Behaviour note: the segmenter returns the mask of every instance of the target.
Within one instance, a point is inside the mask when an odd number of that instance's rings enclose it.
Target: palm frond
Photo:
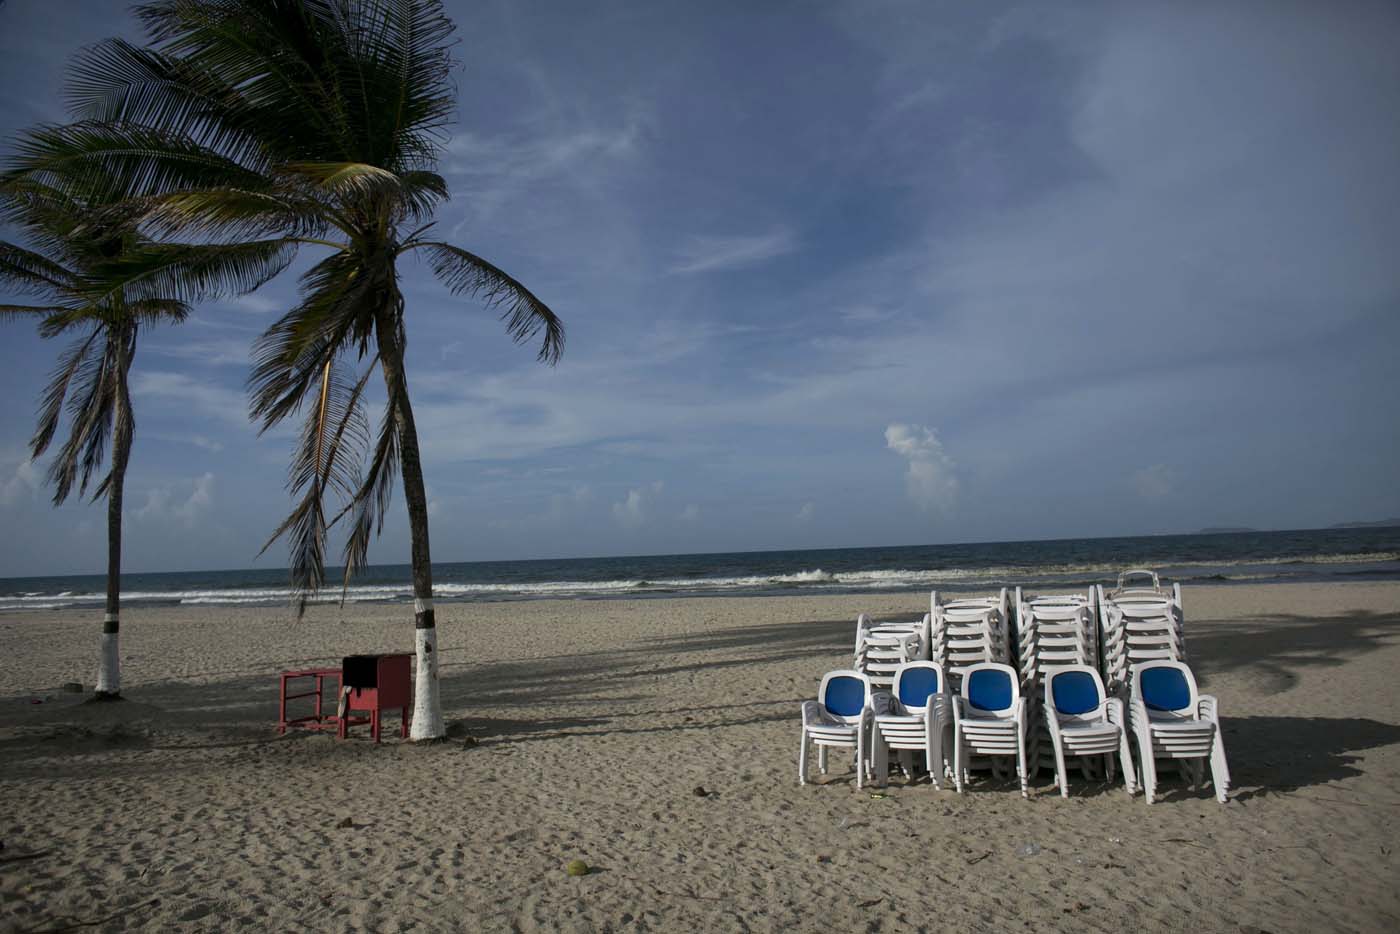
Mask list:
[[[324,582],[325,539],[327,528],[325,498],[327,491],[335,491],[343,499],[351,498],[359,485],[357,472],[360,457],[368,441],[368,431],[360,401],[366,380],[363,376],[351,384],[333,360],[328,360],[321,373],[317,404],[308,408],[299,447],[293,460],[288,479],[288,489],[300,498],[296,507],[263,548],[290,532],[292,559],[292,581],[299,614],[303,611],[308,594],[318,591]]]
[[[342,601],[351,579],[367,562],[367,553],[372,536],[381,533],[385,516],[392,501],[394,482],[397,473],[400,453],[400,441],[394,403],[393,397],[386,404],[380,426],[379,433],[364,481],[342,513],[336,516],[336,521],[347,512],[353,512],[352,522],[344,550],[344,577],[342,595]]]
[[[94,328],[89,335],[74,342],[61,356],[42,395],[36,430],[29,443],[31,460],[37,459],[45,453],[59,425],[63,407],[74,374],[81,368],[101,333],[100,329]]]
[[[185,189],[237,188],[255,191],[268,186],[259,166],[249,167],[190,138],[137,125],[81,122],[65,125],[41,125],[22,134],[6,167],[6,179],[25,176],[60,189],[84,191],[91,203],[116,203],[127,199]]]
[[[321,260],[301,277],[302,298],[299,304],[272,325],[253,343],[253,368],[249,377],[250,415],[262,423],[261,431],[265,431],[299,409],[326,363],[357,338],[363,344],[368,325],[365,321],[367,298],[374,286],[370,276],[363,275],[354,257],[337,252]]]
[[[416,241],[405,245],[404,249],[422,249],[426,251],[434,274],[455,294],[471,295],[490,308],[499,308],[508,333],[518,343],[525,343],[543,330],[543,337],[537,359],[551,364],[556,363],[562,353],[565,338],[564,325],[557,315],[518,281],[480,257],[456,246],[436,241]]]
[[[65,501],[75,485],[81,491],[85,491],[93,475],[101,466],[113,421],[121,348],[118,343],[128,339],[125,334],[108,329],[102,332],[105,340],[100,352],[87,354],[79,364],[73,376],[75,382],[66,407],[74,425],[68,438],[48,470],[49,480],[54,489],[53,502],[57,505]]]
[[[162,300],[196,302],[216,297],[249,293],[280,273],[295,255],[296,243],[280,238],[227,244],[190,244],[152,243],[124,253],[112,261],[94,267],[82,292],[95,304],[120,298],[125,301]]]
[[[0,242],[0,285],[22,294],[54,295],[71,286],[78,277],[64,266],[40,254],[8,242]]]

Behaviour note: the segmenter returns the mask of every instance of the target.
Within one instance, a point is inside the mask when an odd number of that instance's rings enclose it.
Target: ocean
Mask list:
[[[1027,587],[1075,587],[1114,582],[1118,571],[1131,567],[1151,567],[1170,580],[1194,585],[1400,579],[1400,527],[1359,529],[1283,531],[892,547],[485,562],[442,563],[434,566],[435,598],[440,602],[500,601],[548,598],[645,598],[901,592],[931,590],[969,591],[1020,585]],[[124,574],[124,606],[211,605],[284,605],[290,600],[285,569],[237,570]],[[101,607],[106,580],[100,575],[0,579],[0,612]],[[345,596],[346,602],[408,602],[412,598],[408,565],[372,565],[355,579]],[[317,602],[339,602],[342,590],[337,586],[322,592]]]

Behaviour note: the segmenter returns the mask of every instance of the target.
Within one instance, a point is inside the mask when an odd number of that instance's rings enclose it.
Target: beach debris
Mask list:
[[[592,870],[590,866],[582,859],[575,859],[568,862],[565,867],[566,874],[571,877],[580,877],[588,875]]]
[[[1039,855],[1041,851],[1041,847],[1036,843],[1032,842],[1028,842],[1018,847],[1016,851],[1017,855],[1023,857],[1033,857]]]
[[[968,865],[973,865],[991,856],[991,851],[984,851],[983,853],[969,858],[966,861]]]
[[[352,818],[348,816],[337,822],[336,827],[342,829],[352,829],[356,826]]]
[[[66,693],[83,693],[84,688],[81,682],[65,682],[62,686],[61,690]]]
[[[712,796],[718,796],[718,792],[705,789],[703,785],[698,785],[692,790],[692,794],[697,797],[704,798]]]
[[[817,854],[815,857],[815,862],[819,864],[828,864],[832,862],[832,857],[828,854]]]
[[[877,792],[873,792],[875,793],[870,793],[869,797],[873,800],[885,799],[890,797],[887,793]]]
[[[1119,837],[1109,837],[1107,841],[1111,844],[1123,844],[1123,838]]]
[[[874,907],[883,901],[883,897],[858,903],[857,907],[862,909]]]
[[[1190,839],[1184,838],[1166,838],[1162,841],[1168,843],[1178,843],[1203,849],[1209,849],[1209,847]]]

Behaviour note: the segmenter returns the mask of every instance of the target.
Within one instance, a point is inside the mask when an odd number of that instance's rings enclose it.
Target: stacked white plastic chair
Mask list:
[[[1186,650],[1180,586],[1163,587],[1157,574],[1149,570],[1133,570],[1120,573],[1117,588],[1107,591],[1099,588],[1100,619],[1103,632],[1103,671],[1111,691],[1125,688],[1131,668],[1136,663],[1159,660],[1186,662]],[[1150,578],[1150,586],[1129,586],[1132,578]]]
[[[1046,673],[1043,712],[1052,742],[1056,783],[1063,797],[1068,797],[1066,756],[1079,756],[1086,780],[1096,778],[1088,766],[1091,757],[1103,756],[1106,779],[1111,783],[1114,777],[1114,755],[1118,756],[1123,772],[1127,792],[1131,796],[1135,789],[1135,777],[1128,741],[1128,728],[1123,701],[1107,696],[1099,673],[1091,664],[1050,668]]]
[[[819,771],[824,775],[827,771],[827,749],[833,747],[854,749],[857,774],[857,787],[862,787],[869,763],[867,754],[869,726],[873,715],[871,682],[862,672],[851,670],[837,670],[826,673],[820,684],[817,700],[804,702],[802,706],[802,735],[799,759],[799,783],[806,785],[809,746],[817,746]]]
[[[951,691],[960,688],[965,670],[973,665],[987,662],[1004,663],[1010,661],[1008,592],[1003,588],[996,596],[968,597],[940,601],[938,591],[931,592],[930,633],[931,659],[939,664],[948,677]]]
[[[923,752],[934,789],[939,788],[952,748],[953,714],[946,680],[940,665],[931,661],[915,661],[903,665],[895,672],[891,693],[876,692],[873,703],[872,746],[873,771],[876,783],[882,785],[887,781],[889,750],[896,750],[901,756],[905,773],[912,776],[912,752]]]
[[[1193,674],[1185,663],[1167,660],[1154,660],[1134,665],[1131,670],[1131,690],[1129,704],[1129,721],[1138,749],[1139,771],[1148,804],[1153,803],[1157,787],[1157,759],[1175,759],[1184,774],[1195,786],[1203,783],[1205,770],[1208,765],[1216,799],[1224,804],[1229,789],[1230,779],[1219,718],[1219,706],[1215,696],[1199,694]]]
[[[1030,763],[1033,776],[1042,766],[1055,769],[1056,761],[1047,713],[1044,706],[1046,676],[1051,671],[1067,667],[1084,666],[1097,667],[1098,647],[1095,593],[1036,596],[1025,595],[1018,586],[1016,590],[1017,664],[1021,690],[1028,703],[1029,733],[1028,738]]]
[[[875,623],[867,614],[861,614],[857,620],[854,659],[854,667],[868,676],[873,687],[888,688],[892,686],[895,671],[905,663],[929,659],[929,618],[926,614],[920,621]]]
[[[1015,669],[1008,665],[997,663],[980,663],[969,666],[965,672],[960,690],[952,699],[954,722],[954,780],[959,794],[968,780],[968,770],[976,766],[976,757],[990,757],[1002,762],[1007,757],[1014,757],[1023,797],[1028,797],[1029,765],[1026,746],[1027,730],[1027,704],[1020,691]]]

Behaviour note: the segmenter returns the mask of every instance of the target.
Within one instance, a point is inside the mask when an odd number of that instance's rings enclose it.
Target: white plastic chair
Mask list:
[[[857,787],[862,787],[868,765],[866,753],[868,729],[873,712],[871,704],[872,694],[870,679],[861,672],[847,669],[828,672],[822,677],[817,700],[804,702],[802,706],[802,738],[799,759],[799,784],[806,785],[809,744],[818,747],[818,764],[821,775],[827,773],[827,749],[831,747],[852,748],[856,753]]]
[[[965,670],[960,692],[952,700],[954,719],[954,778],[958,793],[962,792],[972,756],[1015,756],[1023,797],[1029,797],[1026,749],[1026,703],[1020,692],[1015,670],[1011,666],[998,663],[981,663],[970,666]]]
[[[928,613],[918,620],[876,622],[866,614],[860,614],[857,620],[853,667],[870,676],[874,686],[888,689],[892,681],[894,668],[908,661],[929,659],[930,625]]]
[[[942,667],[932,661],[915,661],[903,665],[895,672],[891,693],[876,692],[873,703],[872,747],[873,768],[876,784],[885,785],[888,775],[888,754],[890,749],[900,750],[902,756],[912,759],[911,751],[924,751],[932,783],[937,790],[946,767],[944,737],[946,733],[951,745],[953,722],[951,702]],[[905,774],[913,774],[906,763]]]
[[[1126,788],[1130,796],[1135,792],[1135,778],[1127,737],[1125,710],[1121,700],[1107,697],[1098,671],[1090,665],[1074,665],[1047,670],[1045,678],[1045,716],[1054,750],[1056,782],[1062,797],[1068,797],[1066,756],[1105,756],[1105,778],[1111,783],[1114,777],[1113,755],[1117,755],[1122,765]],[[1085,768],[1085,777],[1089,778],[1089,770]]]
[[[1204,765],[1208,759],[1216,799],[1222,803],[1226,801],[1230,779],[1218,714],[1218,700],[1213,696],[1199,694],[1191,669],[1182,662],[1161,660],[1145,662],[1132,666],[1129,722],[1137,744],[1140,773],[1147,801],[1153,804],[1157,782],[1156,759],[1178,759],[1194,785],[1202,784],[1204,776]]]

